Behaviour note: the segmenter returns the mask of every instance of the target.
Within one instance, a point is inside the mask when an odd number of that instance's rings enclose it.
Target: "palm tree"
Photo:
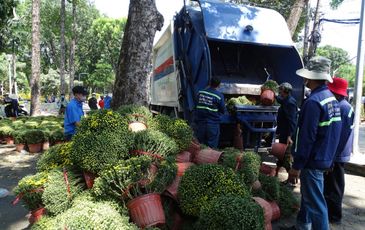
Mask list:
[[[30,112],[31,116],[40,114],[40,0],[32,0],[32,64],[31,69],[32,67],[31,83],[30,81],[31,87],[31,103]]]

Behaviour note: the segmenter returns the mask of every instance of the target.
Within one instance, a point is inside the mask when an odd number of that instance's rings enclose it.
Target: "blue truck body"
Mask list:
[[[171,24],[154,47],[154,58],[153,63],[154,73],[151,79],[151,108],[160,112],[170,111],[192,123],[196,101],[197,92],[207,87],[212,76],[218,76],[221,80],[221,85],[219,89],[227,99],[243,95],[256,96],[260,95],[260,87],[266,80],[271,79],[279,83],[288,82],[293,85],[293,95],[300,105],[303,97],[303,80],[294,72],[303,67],[303,62],[292,40],[284,18],[277,12],[273,10],[245,5],[239,5],[211,0],[200,0],[183,7],[180,12],[176,14]],[[246,133],[244,142],[247,147],[259,147],[262,133],[275,133],[277,106],[237,106],[235,115],[226,113],[222,118],[222,142],[229,143],[232,138],[232,128],[239,122],[245,134]]]

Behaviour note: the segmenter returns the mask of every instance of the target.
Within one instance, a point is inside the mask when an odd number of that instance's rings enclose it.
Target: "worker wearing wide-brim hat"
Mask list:
[[[297,225],[292,229],[310,229],[329,230],[329,225],[326,202],[323,193],[324,180],[323,175],[326,170],[330,169],[339,142],[341,127],[341,116],[338,102],[325,83],[333,81],[330,72],[331,61],[326,58],[317,56],[310,59],[306,67],[295,72],[300,76],[304,78],[305,85],[311,89],[311,93],[301,106],[296,133],[296,137],[292,152],[294,160],[292,168],[289,172],[289,181],[296,181],[300,175],[301,189],[301,206],[297,218]]]
[[[328,84],[328,88],[335,96],[339,103],[341,114],[342,126],[340,140],[336,152],[332,168],[324,177],[324,194],[327,204],[329,221],[336,224],[340,224],[342,219],[342,203],[345,186],[345,175],[344,163],[349,161],[352,152],[353,132],[353,128],[354,114],[353,109],[349,102],[346,99],[347,95],[348,83],[346,79],[334,77],[333,83]]]

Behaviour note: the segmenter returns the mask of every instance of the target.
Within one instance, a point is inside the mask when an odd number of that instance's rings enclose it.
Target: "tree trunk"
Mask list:
[[[306,5],[308,1],[309,0],[296,0],[293,6],[288,19],[287,20],[287,24],[291,34],[291,36],[293,36],[296,30],[296,28],[300,19],[302,12]]]
[[[115,109],[125,104],[134,104],[147,105],[147,100],[148,76],[151,69],[151,56],[154,38],[156,31],[161,29],[163,25],[163,17],[157,10],[154,0],[135,0],[130,1],[128,19],[126,25],[119,58],[117,72],[113,92],[112,108]]]
[[[74,86],[75,67],[74,57],[75,57],[76,40],[77,34],[76,36],[77,31],[77,27],[76,8],[76,0],[73,0],[72,3],[72,19],[73,17],[72,26],[72,36],[70,52],[70,80],[69,84],[70,88],[69,93],[71,99],[73,95],[72,93],[72,89]]]
[[[31,86],[31,99],[30,114],[31,116],[40,114],[40,0],[32,0],[32,65]]]
[[[60,36],[60,91],[63,95],[65,92],[65,49],[65,0],[61,0],[60,20],[61,33]]]

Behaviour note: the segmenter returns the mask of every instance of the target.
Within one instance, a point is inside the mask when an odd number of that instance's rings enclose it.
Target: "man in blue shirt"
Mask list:
[[[300,69],[295,72],[304,79],[305,85],[311,89],[311,93],[302,105],[299,116],[294,147],[292,152],[294,160],[292,167],[289,172],[289,181],[295,182],[300,174],[301,189],[301,204],[297,219],[296,227],[292,227],[292,229],[323,230],[328,230],[329,226],[327,208],[323,192],[324,180],[323,175],[325,170],[327,170],[331,167],[339,141],[341,129],[341,116],[338,102],[326,85],[326,81],[331,82],[330,69],[331,61],[323,57],[314,57],[310,59],[306,68]]]
[[[76,131],[76,127],[80,125],[81,118],[84,114],[82,106],[82,103],[86,101],[86,99],[87,91],[81,86],[76,86],[72,89],[74,96],[74,97],[68,104],[66,108],[64,120],[64,129],[65,137],[66,141],[69,141],[75,133]]]
[[[110,109],[111,107],[112,95],[113,94],[109,93],[105,96],[104,101],[104,109]]]
[[[333,93],[339,102],[341,114],[342,126],[341,134],[339,144],[337,148],[335,158],[331,170],[324,175],[324,195],[327,203],[329,220],[331,223],[340,224],[342,217],[342,203],[345,185],[344,168],[344,163],[349,161],[352,152],[353,130],[353,125],[354,115],[353,108],[345,98],[348,96],[347,93],[348,82],[344,79],[340,78],[334,78],[332,83],[328,85],[329,90]]]
[[[195,110],[194,119],[196,126],[195,134],[199,142],[208,146],[212,148],[217,148],[219,140],[220,132],[220,116],[225,113],[224,95],[217,90],[220,84],[220,79],[213,77],[208,88],[203,90],[199,91],[197,99],[197,105]]]

